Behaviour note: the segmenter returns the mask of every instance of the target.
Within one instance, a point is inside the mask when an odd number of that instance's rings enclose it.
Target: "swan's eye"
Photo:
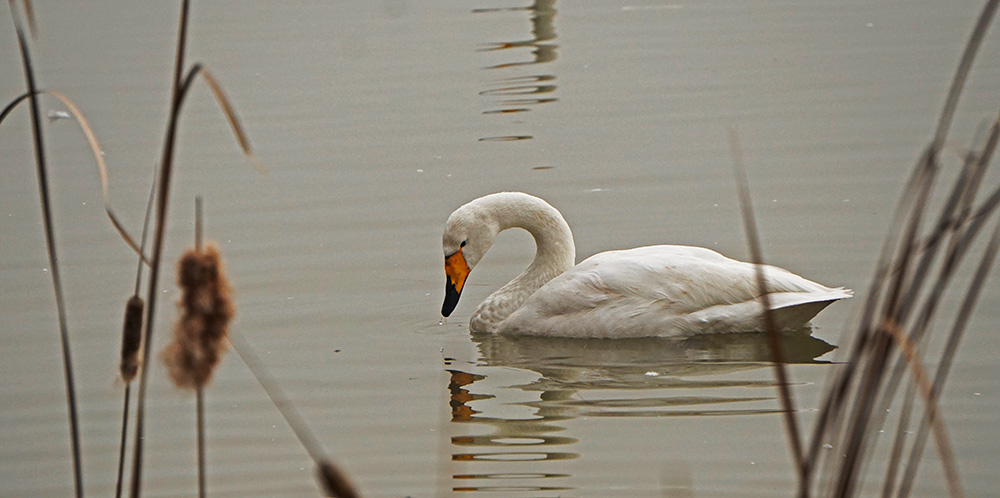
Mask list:
[[[466,246],[467,242],[468,241],[463,240],[460,245],[460,248],[464,248]]]

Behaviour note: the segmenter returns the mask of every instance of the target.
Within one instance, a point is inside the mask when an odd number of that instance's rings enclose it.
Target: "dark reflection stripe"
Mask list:
[[[566,445],[578,442],[576,438],[554,436],[514,435],[501,435],[499,436],[456,436],[451,439],[452,444],[459,446],[489,446],[510,447],[544,445]]]
[[[570,477],[570,474],[544,473],[485,473],[481,474],[460,474],[452,476],[455,479],[534,479],[557,478],[563,478]]]
[[[535,0],[530,6],[518,7],[489,7],[477,8],[472,11],[477,14],[488,14],[500,12],[524,12],[529,16],[531,24],[531,35],[520,39],[508,39],[481,44],[476,52],[491,52],[506,53],[505,61],[481,68],[485,70],[510,74],[515,69],[549,63],[556,60],[558,46],[555,42],[557,37],[554,25],[556,11],[554,7],[555,0]],[[513,75],[495,80],[494,87],[480,92],[481,96],[493,98],[489,106],[500,108],[482,112],[485,115],[498,116],[529,111],[532,107],[558,101],[555,97],[530,99],[515,97],[519,97],[554,93],[557,88],[555,74],[537,74],[533,75]],[[478,140],[482,142],[508,142],[534,139],[532,135],[517,135],[515,136],[487,137]]]
[[[511,95],[526,95],[544,93],[551,93],[556,89],[555,85],[517,85],[513,86],[509,86],[480,91],[479,95],[488,96],[492,96],[496,95],[500,96]]]
[[[628,398],[592,400],[575,400],[563,402],[563,406],[584,406],[618,408],[639,408],[685,406],[762,401],[769,401],[775,399],[772,395],[765,397],[678,397]]]
[[[745,410],[666,410],[662,411],[650,410],[622,411],[587,411],[581,412],[580,416],[597,417],[625,417],[642,418],[671,417],[698,417],[721,416],[738,416],[772,414],[784,413],[781,409],[749,409]]]
[[[530,110],[526,108],[512,108],[510,109],[504,109],[483,111],[482,114],[507,114],[524,112],[528,112]]]
[[[578,458],[580,454],[565,452],[494,452],[490,453],[460,453],[452,455],[452,461],[459,461],[517,462],[529,462],[559,460],[566,460]]]
[[[510,136],[484,137],[479,139],[480,142],[497,142],[514,141],[529,140],[533,138],[532,136],[528,135],[514,135]]]
[[[458,492],[477,492],[481,491],[504,492],[514,491],[518,492],[529,491],[563,491],[575,489],[570,487],[554,487],[532,486],[482,486],[478,487],[457,487],[453,488],[453,491]]]

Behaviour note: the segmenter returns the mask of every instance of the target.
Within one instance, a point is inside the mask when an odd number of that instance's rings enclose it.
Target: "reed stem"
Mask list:
[[[15,24],[24,71],[29,99],[36,166],[47,251],[57,310],[63,361],[74,473],[75,495],[79,498],[84,494],[75,386],[65,304],[58,262],[52,216],[51,203],[48,188],[48,179],[36,83],[29,53],[23,30],[15,15]]]
[[[196,403],[197,425],[198,471],[198,489],[200,498],[205,498],[206,494],[205,450],[204,435],[204,390],[202,386],[196,387]]]
[[[200,498],[205,498],[206,494],[205,450],[204,431],[204,391],[203,387],[200,383],[196,388],[197,441],[198,453],[198,486]],[[202,200],[201,196],[196,196],[195,201],[195,245],[196,251],[201,252],[202,248]]]
[[[770,305],[770,297],[766,285],[763,270],[763,260],[749,192],[749,188],[738,135],[734,129],[730,128],[728,133],[737,185],[744,228],[751,254],[751,260],[754,264],[757,284],[761,296],[763,320],[773,358],[772,363],[776,380],[792,457],[801,481],[805,481],[806,465],[803,455],[801,436],[795,414],[795,406],[790,389],[778,332]]]
[[[174,147],[181,100],[181,76],[183,68],[189,6],[188,0],[182,0],[179,27],[178,41],[172,85],[170,112],[161,161],[157,195],[157,213],[148,289],[148,307],[143,348],[143,358],[147,360],[150,356],[153,334],[160,262],[163,249]],[[149,361],[143,361],[137,401],[137,415],[133,461],[133,468],[130,494],[131,498],[139,498],[141,493],[144,428],[145,395],[147,386]]]
[[[130,397],[130,390],[131,384],[130,382],[125,385],[123,407],[122,426],[121,433],[119,457],[116,486],[115,498],[120,498],[122,493],[124,470],[124,466],[126,454],[128,420],[128,412]]]

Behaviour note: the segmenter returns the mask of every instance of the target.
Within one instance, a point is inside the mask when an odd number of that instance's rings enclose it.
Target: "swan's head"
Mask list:
[[[445,298],[442,308],[442,315],[446,317],[450,315],[457,305],[467,277],[470,272],[493,244],[500,229],[496,220],[474,201],[457,209],[448,219],[442,240],[443,251],[445,258],[445,269],[446,277]]]

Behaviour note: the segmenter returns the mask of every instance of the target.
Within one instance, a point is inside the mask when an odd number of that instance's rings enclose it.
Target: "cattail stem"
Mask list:
[[[149,223],[156,189],[156,178],[155,173],[147,202],[139,250],[138,267],[136,271],[136,276],[134,293],[127,303],[123,329],[123,335],[121,359],[119,367],[120,374],[125,382],[121,436],[115,498],[121,498],[124,479],[124,470],[131,389],[131,383],[138,371],[140,365],[139,352],[142,340],[142,323],[144,307],[144,303],[139,294],[144,256]]]
[[[149,297],[143,349],[143,358],[148,358],[151,350],[158,281],[159,265],[163,247],[169,188],[177,124],[181,100],[181,76],[183,68],[189,5],[188,0],[182,0],[177,49],[175,56],[175,63],[170,106],[170,114],[164,144],[160,178],[158,185],[157,219],[151,263],[148,292]],[[145,394],[148,376],[148,361],[144,361],[138,391],[135,443],[133,453],[132,478],[130,492],[131,498],[139,498],[142,479],[142,459],[143,455]]]
[[[197,385],[196,390],[197,443],[198,455],[198,486],[200,498],[205,498],[206,494],[204,423],[204,390],[202,385]],[[195,201],[195,248],[199,253],[202,249],[202,200],[201,196],[196,196]]]
[[[144,258],[148,229],[155,197],[157,181],[158,175],[154,172],[153,180],[150,188],[141,236],[139,252],[138,264],[135,283],[134,295],[138,295],[140,290],[141,278],[143,265],[146,261]]]
[[[120,498],[122,495],[122,491],[126,451],[128,420],[128,412],[130,397],[130,391],[131,383],[127,383],[125,387],[124,396],[121,434],[118,469],[117,476],[115,498]]]
[[[198,489],[200,498],[205,498],[206,494],[205,450],[204,435],[204,390],[200,385],[196,390],[197,435],[198,461]]]
[[[202,196],[196,196],[195,201],[195,249],[198,251],[202,251]]]

